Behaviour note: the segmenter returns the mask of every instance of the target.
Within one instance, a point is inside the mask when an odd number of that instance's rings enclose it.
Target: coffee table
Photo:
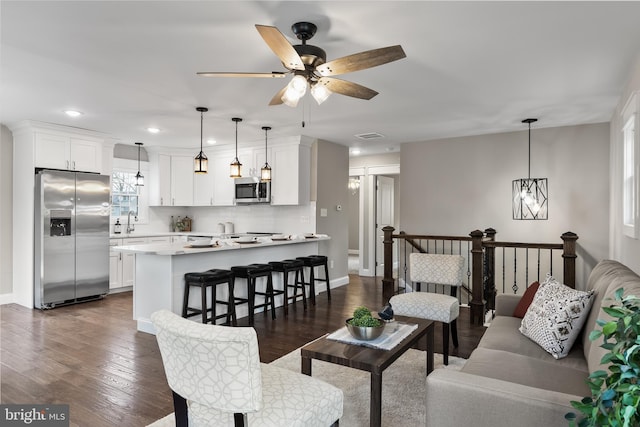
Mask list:
[[[311,359],[320,360],[370,372],[371,376],[370,419],[370,427],[381,427],[382,375],[383,371],[422,338],[426,336],[427,354],[426,358],[427,370],[427,375],[434,370],[434,322],[430,320],[401,316],[395,316],[396,321],[419,325],[414,331],[391,350],[384,350],[330,340],[326,338],[328,334],[301,348],[302,363],[301,363],[302,373],[311,376],[312,372]]]

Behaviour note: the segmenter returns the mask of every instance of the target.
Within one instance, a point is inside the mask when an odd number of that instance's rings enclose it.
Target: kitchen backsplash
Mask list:
[[[307,205],[297,206],[282,206],[256,205],[221,207],[149,207],[148,219],[147,223],[134,222],[136,232],[169,232],[171,216],[178,217],[189,216],[192,220],[192,232],[216,232],[218,228],[218,223],[223,223],[229,221],[234,223],[235,232],[245,232],[304,233],[315,232],[316,220],[315,216],[316,206],[314,201]],[[124,234],[125,225],[121,229]]]

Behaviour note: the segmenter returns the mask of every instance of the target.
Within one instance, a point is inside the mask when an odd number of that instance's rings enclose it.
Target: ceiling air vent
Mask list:
[[[375,139],[384,138],[384,135],[380,134],[376,132],[371,132],[369,133],[365,133],[354,135],[358,138],[366,140]]]

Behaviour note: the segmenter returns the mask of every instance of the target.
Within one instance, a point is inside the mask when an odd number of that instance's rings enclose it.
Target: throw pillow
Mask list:
[[[548,275],[547,280],[541,284],[521,323],[520,332],[535,342],[552,355],[556,360],[567,356],[573,344],[577,338],[586,319],[593,299],[593,291],[588,292],[576,290],[558,282],[552,277]]]
[[[523,318],[525,315],[527,310],[532,302],[535,295],[540,285],[538,281],[535,281],[528,287],[515,308],[512,317]]]

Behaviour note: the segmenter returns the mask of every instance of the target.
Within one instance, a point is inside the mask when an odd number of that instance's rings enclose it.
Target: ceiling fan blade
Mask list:
[[[282,97],[284,94],[287,88],[287,86],[285,86],[272,98],[269,104],[269,106],[278,105],[283,104]]]
[[[197,75],[201,76],[210,77],[237,77],[260,78],[284,78],[287,73],[283,72],[274,72],[268,73],[264,73],[242,72],[197,72]]]
[[[368,100],[372,98],[378,94],[378,92],[358,84],[340,79],[328,77],[321,77],[316,84],[323,84],[329,91],[343,95]]]
[[[284,36],[276,27],[260,25],[254,25],[264,40],[271,49],[280,59],[285,67],[291,70],[305,70],[304,64],[300,56]]]
[[[400,45],[396,45],[362,52],[333,60],[325,63],[316,67],[316,71],[323,76],[327,76],[343,74],[374,67],[407,57],[405,53]]]

